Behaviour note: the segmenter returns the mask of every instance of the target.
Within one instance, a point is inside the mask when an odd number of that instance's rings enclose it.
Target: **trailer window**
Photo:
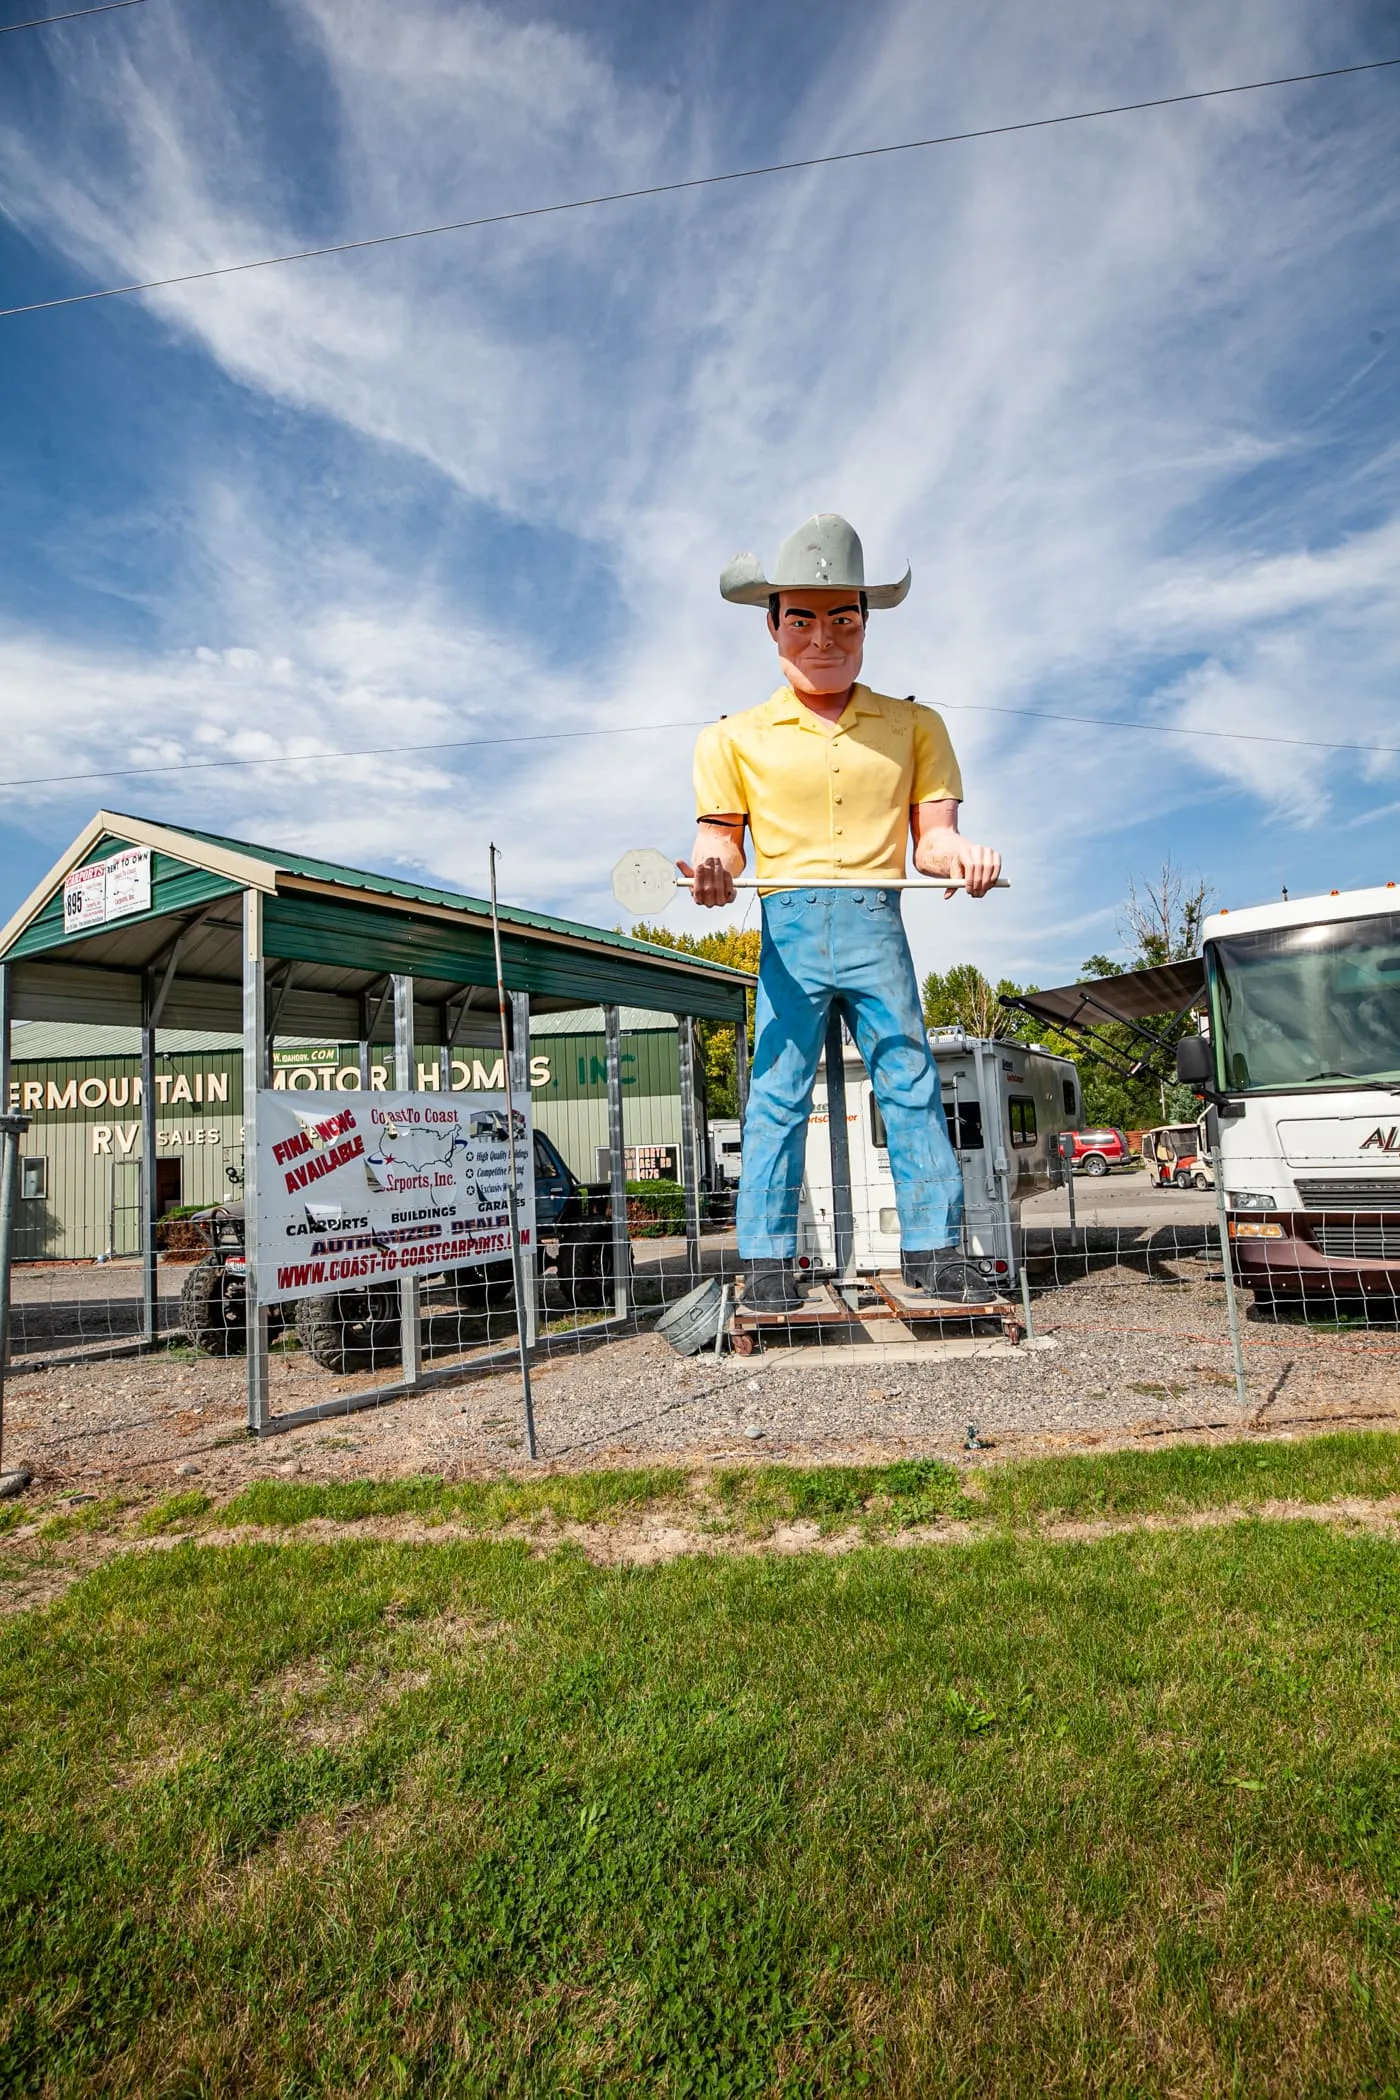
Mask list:
[[[955,1099],[945,1099],[944,1108],[950,1141],[956,1151],[981,1150],[984,1144],[981,1103],[975,1099]]]
[[[1062,1082],[1062,1096],[1064,1112],[1067,1116],[1072,1116],[1076,1113],[1077,1103],[1075,1084],[1073,1080],[1067,1079]]]
[[[1009,1102],[1010,1129],[1013,1146],[1024,1147],[1034,1144],[1037,1133],[1037,1126],[1034,1100],[1029,1097],[1011,1096]]]

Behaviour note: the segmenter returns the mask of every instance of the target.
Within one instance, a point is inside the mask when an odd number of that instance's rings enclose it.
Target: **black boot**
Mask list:
[[[931,1299],[950,1304],[985,1304],[997,1295],[995,1285],[982,1275],[976,1266],[960,1257],[953,1248],[928,1251],[906,1250],[902,1256],[901,1272],[905,1284]]]
[[[800,1308],[803,1298],[793,1274],[790,1260],[782,1258],[752,1258],[745,1261],[745,1288],[741,1306],[748,1311],[774,1313],[790,1312]]]

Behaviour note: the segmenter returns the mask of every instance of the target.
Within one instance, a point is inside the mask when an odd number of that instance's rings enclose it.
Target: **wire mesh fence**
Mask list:
[[[727,1191],[706,1192],[690,1239],[642,1195],[630,1195],[623,1277],[606,1199],[538,1248],[528,1312],[542,1459],[569,1463],[611,1452],[743,1449],[748,1434],[773,1451],[964,1445],[1023,1440],[1297,1431],[1326,1424],[1391,1422],[1400,1409],[1400,1216],[1353,1189],[1288,1213],[1224,1205],[1215,1186],[1159,1185],[1138,1164],[1009,1197],[1011,1265],[989,1281],[986,1305],[924,1310],[899,1301],[891,1266],[853,1261],[845,1277],[814,1261],[803,1298],[820,1316],[744,1323],[744,1278]],[[240,1323],[237,1250],[164,1250],[150,1308],[140,1260],[19,1264],[13,1284],[8,1444],[14,1460],[64,1476],[212,1461],[245,1442],[246,1323]],[[355,1462],[391,1467],[516,1463],[521,1452],[514,1293],[508,1264],[496,1263],[419,1278],[418,1375],[407,1364],[399,1287],[311,1295],[274,1311],[268,1387],[275,1422],[318,1422],[333,1449],[338,1413]],[[706,1316],[676,1337],[692,1352],[680,1356],[657,1326],[708,1283]],[[855,1216],[878,1222],[889,1188],[857,1167],[850,1186]],[[1239,1310],[1237,1349],[1228,1317],[1231,1286]],[[824,1228],[808,1196],[812,1246]]]

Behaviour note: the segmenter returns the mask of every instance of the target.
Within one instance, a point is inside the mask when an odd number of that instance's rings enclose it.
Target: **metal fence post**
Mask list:
[[[30,1126],[29,1116],[0,1112],[0,1474],[4,1473],[4,1387],[9,1358],[9,1331],[13,1240],[19,1181],[19,1149],[21,1136]]]
[[[1218,1138],[1209,1147],[1215,1182],[1219,1235],[1226,1295],[1227,1319],[1232,1353],[1237,1399],[1242,1410],[1248,1406],[1248,1396],[1243,1349],[1233,1268],[1232,1250],[1229,1232],[1222,1158]]]
[[[698,1126],[696,1108],[695,1042],[693,1023],[689,1015],[677,1014],[683,1190],[688,1273],[692,1287],[697,1282],[700,1271],[700,1193],[698,1169]]]
[[[266,1024],[266,995],[261,892],[250,888],[243,893],[243,1037],[244,1215],[247,1360],[247,1425],[251,1434],[265,1434],[270,1422],[268,1314],[260,1292],[262,1252],[258,1223],[259,1175],[258,1150],[258,1096],[269,1080],[269,1054]]]
[[[854,1218],[844,1068],[843,1017],[839,1002],[833,1002],[829,1013],[825,1043],[825,1070],[828,1112],[828,1127],[832,1182],[832,1207],[835,1268],[838,1280],[847,1281],[854,1275]]]
[[[627,1314],[629,1301],[629,1259],[624,1114],[621,1068],[620,1011],[616,1005],[604,1006],[609,1151],[610,1207],[615,1316],[621,1319]]]
[[[1077,1230],[1073,1156],[1074,1150],[1072,1133],[1060,1133],[1057,1141],[1067,1193],[1068,1217],[1071,1250],[1077,1249]]]
[[[416,1074],[414,1054],[414,982],[411,976],[396,974],[393,979],[395,1069],[395,1084],[399,1091],[416,1091]],[[421,1369],[421,1312],[419,1282],[416,1272],[399,1277],[402,1373],[404,1382],[411,1385],[418,1381]]]
[[[142,975],[141,1074],[142,1096],[142,1274],[143,1338],[148,1347],[154,1346],[158,1335],[158,1257],[156,1239],[158,1216],[157,1166],[156,1031],[151,1014],[155,989],[152,971]]]

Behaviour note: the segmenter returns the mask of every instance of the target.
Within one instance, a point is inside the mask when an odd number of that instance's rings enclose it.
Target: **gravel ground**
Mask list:
[[[1146,1281],[1139,1266],[1108,1269],[1035,1292],[1036,1344],[903,1363],[860,1360],[858,1350],[830,1347],[814,1362],[787,1363],[780,1344],[755,1357],[680,1359],[650,1330],[584,1345],[553,1335],[533,1377],[541,1459],[568,1468],[665,1460],[881,1458],[911,1453],[958,1454],[974,1422],[980,1442],[1006,1455],[1168,1438],[1297,1433],[1349,1422],[1381,1424],[1400,1418],[1400,1335],[1393,1329],[1343,1334],[1253,1320],[1247,1322],[1248,1406],[1240,1409],[1231,1372],[1222,1284],[1208,1279],[1207,1256],[1177,1258],[1178,1282]],[[518,1374],[504,1370],[253,1443],[244,1434],[243,1362],[171,1353],[58,1366],[13,1378],[6,1391],[6,1465],[29,1464],[45,1491],[96,1492],[120,1486],[155,1494],[199,1484],[221,1495],[256,1477],[290,1471],[325,1480],[415,1473],[488,1474],[524,1466]],[[272,1358],[272,1403],[278,1413],[363,1389],[366,1379],[335,1379],[298,1352]]]

